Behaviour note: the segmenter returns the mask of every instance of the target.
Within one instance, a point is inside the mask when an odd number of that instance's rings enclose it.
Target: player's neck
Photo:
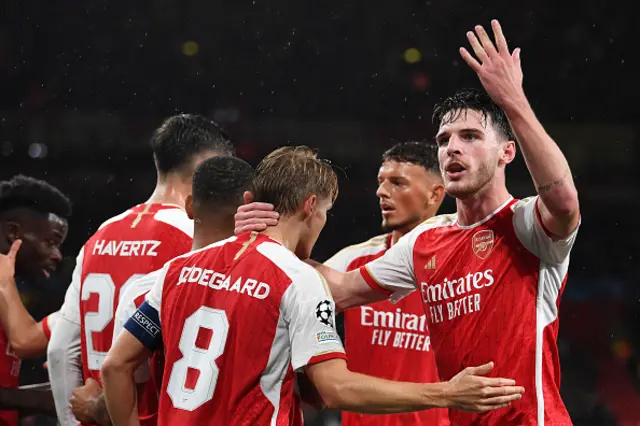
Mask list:
[[[234,235],[234,220],[232,215],[231,217],[224,220],[211,219],[207,218],[204,222],[200,220],[194,220],[194,234],[192,246],[192,250],[196,250],[229,238]]]
[[[185,203],[185,199],[191,191],[191,183],[185,183],[182,178],[176,175],[170,175],[162,179],[158,179],[156,186],[152,194],[146,203],[153,203],[172,204],[184,207]]]
[[[402,228],[393,230],[391,234],[392,236],[391,241],[391,245],[395,245],[399,239],[410,232],[423,222],[432,217],[438,212],[436,207],[433,212],[429,211],[424,214],[418,221],[410,224]]]
[[[504,184],[490,186],[469,197],[462,198],[456,198],[457,211],[458,217],[458,223],[463,226],[469,226],[478,223],[493,213],[511,197]]]
[[[279,242],[289,250],[295,252],[300,240],[301,228],[301,222],[294,217],[281,217],[277,225],[276,226],[268,227],[262,234],[266,235],[272,239]]]

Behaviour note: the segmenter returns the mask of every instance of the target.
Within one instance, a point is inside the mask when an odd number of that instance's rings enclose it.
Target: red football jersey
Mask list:
[[[422,301],[418,292],[414,292],[395,304],[388,301],[384,301],[344,311],[345,339],[345,347],[348,358],[348,366],[351,371],[396,381],[431,383],[440,382],[430,340]],[[448,409],[433,409],[419,412],[387,415],[370,415],[347,412],[342,412],[342,426],[394,426],[411,425],[442,426],[449,425]],[[356,269],[380,257],[391,247],[392,235],[386,234],[371,239],[366,242],[345,248],[324,263],[330,267],[344,272]]]
[[[19,384],[19,376],[21,364],[21,360],[16,356],[11,347],[9,340],[1,326],[0,328],[0,387],[5,388],[17,388]],[[8,411],[0,410],[0,426],[16,426],[18,423],[19,411]],[[48,340],[50,337],[51,329],[55,327],[55,322],[58,317],[58,312],[54,312],[42,320],[43,331]]]
[[[456,214],[438,216],[425,222],[403,238],[382,257],[361,268],[362,275],[371,286],[400,296],[417,287],[422,295],[440,377],[446,381],[464,368],[495,361],[491,376],[512,378],[526,389],[523,398],[509,407],[480,415],[450,410],[450,422],[455,425],[570,425],[571,421],[560,396],[560,370],[557,343],[559,302],[567,276],[570,251],[578,232],[563,240],[551,239],[541,222],[535,197],[520,201],[511,199],[485,219],[471,226],[459,225]]]
[[[62,316],[68,320],[80,325],[83,371],[85,380],[90,377],[100,382],[100,369],[112,343],[115,313],[122,296],[126,290],[136,279],[162,267],[167,261],[190,250],[192,242],[193,223],[182,208],[168,204],[142,204],[106,221],[99,229],[84,245],[78,257],[72,285],[77,287],[76,293],[80,303],[69,303],[66,299],[61,312]],[[144,402],[147,398],[142,398],[138,407],[142,419],[155,412],[156,406],[151,403],[147,406]],[[151,388],[151,395],[156,394],[155,389]]]
[[[240,426],[283,425],[302,426],[301,402],[294,392],[295,372],[308,365],[336,358],[345,358],[343,347],[335,330],[334,303],[326,285],[317,271],[301,261],[281,244],[262,234],[247,233],[211,245],[177,258],[166,265],[146,299],[150,306],[158,310],[166,361],[162,384],[158,425],[229,425]]]
[[[19,384],[19,376],[21,361],[15,354],[12,349],[9,340],[1,326],[0,329],[0,387],[9,388],[17,388]],[[0,411],[0,426],[16,426],[18,422],[18,411]]]

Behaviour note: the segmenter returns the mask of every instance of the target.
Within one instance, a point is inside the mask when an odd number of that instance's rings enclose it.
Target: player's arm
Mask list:
[[[481,367],[467,369],[446,383],[425,384],[393,382],[351,372],[347,368],[343,346],[335,329],[335,318],[331,296],[324,286],[321,277],[311,271],[294,280],[283,296],[281,309],[289,328],[292,358],[291,363],[295,371],[305,371],[327,407],[364,413],[395,413],[416,411],[439,407],[455,408],[481,412],[506,406],[512,401],[519,399],[523,389],[516,386],[512,380],[477,376],[489,372],[492,367],[491,363]]]
[[[522,87],[522,72],[519,48],[510,53],[498,21],[494,20],[492,26],[496,42],[495,46],[483,28],[476,27],[477,38],[472,32],[468,33],[469,41],[479,61],[474,58],[466,49],[462,49],[461,53],[465,61],[478,75],[489,96],[503,109],[514,131],[533,181],[540,197],[539,210],[541,220],[546,229],[561,240],[571,235],[579,223],[579,205],[577,192],[568,162],[559,147],[547,133],[532,109]]]
[[[15,258],[22,242],[17,240],[12,245],[8,254],[2,256],[2,272],[0,276],[0,322],[6,333],[13,350],[18,357],[23,358],[35,357],[44,354],[48,341],[48,335],[44,333],[48,331],[47,322],[36,322],[27,311],[22,302],[15,283],[14,273]]]
[[[324,277],[330,289],[338,310],[342,310],[390,298],[398,300],[415,290],[415,277],[413,271],[413,246],[419,233],[412,232],[403,237],[381,257],[356,270],[344,273],[330,267],[311,260],[306,261],[315,267]]]
[[[150,357],[153,351],[162,346],[162,339],[159,314],[161,305],[163,282],[169,264],[168,262],[154,279],[155,283],[147,295],[146,300],[125,323],[124,328],[117,338],[109,351],[101,369],[105,401],[113,425],[117,426],[126,425],[138,425],[137,395],[134,374],[141,364]]]
[[[138,425],[137,395],[134,374],[140,365],[151,356],[152,352],[160,346],[162,342],[160,330],[158,311],[145,301],[125,325],[124,329],[120,334],[109,351],[101,369],[106,405],[113,425],[117,426],[132,425]]]
[[[45,354],[50,335],[50,326],[55,320],[57,314],[53,314],[52,318],[47,317],[40,322],[36,322],[23,305],[15,281],[12,277],[11,279],[0,282],[0,321],[6,333],[14,353],[20,358],[31,358],[41,356]]]
[[[80,286],[82,259],[82,250],[76,260],[76,264],[72,277],[72,281],[66,293],[64,303],[59,312],[59,318],[51,333],[51,338],[47,350],[48,372],[51,384],[58,420],[61,426],[77,426],[77,422],[71,410],[69,402],[74,389],[83,384],[83,376],[81,358],[80,302]]]
[[[508,379],[482,377],[494,367],[492,363],[477,367],[468,367],[448,382],[428,384],[390,381],[349,371],[344,359],[333,359],[310,365],[304,369],[329,408],[368,414],[383,414],[419,411],[435,408],[452,408],[464,411],[484,412],[508,406],[514,401],[521,399],[524,388],[515,385],[515,381]]]

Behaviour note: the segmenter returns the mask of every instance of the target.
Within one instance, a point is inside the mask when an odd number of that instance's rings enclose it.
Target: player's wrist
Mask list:
[[[422,394],[426,402],[425,405],[429,408],[448,408],[451,406],[450,389],[450,385],[446,382],[442,382],[438,383],[430,383],[424,385]]]

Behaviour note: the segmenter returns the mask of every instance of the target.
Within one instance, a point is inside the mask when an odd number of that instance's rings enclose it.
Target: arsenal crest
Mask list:
[[[472,246],[474,254],[481,259],[485,259],[489,255],[494,245],[494,234],[492,230],[481,230],[474,234],[472,238]]]

